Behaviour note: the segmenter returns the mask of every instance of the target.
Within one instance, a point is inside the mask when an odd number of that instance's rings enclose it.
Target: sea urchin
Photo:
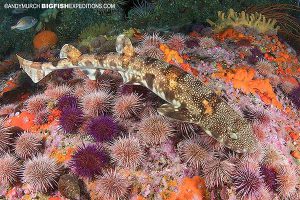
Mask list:
[[[78,149],[74,154],[71,159],[70,164],[71,167],[75,172],[77,174],[80,176],[88,178],[92,178],[96,175],[100,174],[103,167],[108,163],[109,159],[109,158],[107,154],[101,147],[94,145],[88,145],[90,146],[82,147],[78,148]]]

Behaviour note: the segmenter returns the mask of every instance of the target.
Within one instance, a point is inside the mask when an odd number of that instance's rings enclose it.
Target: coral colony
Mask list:
[[[72,45],[64,45],[65,41],[53,31],[42,29],[33,40],[34,47],[39,53],[33,57],[18,53],[19,64],[24,73],[21,79],[32,79],[34,87],[13,100],[1,104],[0,111],[0,199],[17,200],[43,199],[48,200],[126,200],[228,200],[270,200],[275,199],[300,200],[300,115],[299,111],[300,99],[300,63],[295,50],[278,35],[281,29],[276,20],[259,13],[236,12],[231,8],[228,12],[218,12],[217,18],[207,21],[209,25],[194,25],[189,31],[143,30],[136,28],[125,29],[117,35],[109,31],[114,28],[103,23],[88,27],[79,35],[79,41],[72,41]],[[137,16],[133,24],[146,22],[142,20],[159,8],[149,3],[139,5],[128,13],[128,17]],[[3,96],[18,87],[14,81],[3,89]],[[56,53],[54,45],[61,46],[61,51]],[[43,26],[48,20],[41,20],[38,26]]]

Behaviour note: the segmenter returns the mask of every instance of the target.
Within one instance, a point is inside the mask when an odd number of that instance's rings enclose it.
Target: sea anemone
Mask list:
[[[128,137],[121,137],[117,139],[109,146],[110,154],[111,157],[113,162],[117,165],[122,167],[126,167],[134,169],[141,164],[144,158],[144,152],[142,147],[138,139],[134,137],[130,136]]]
[[[261,165],[260,168],[260,174],[263,179],[265,184],[270,191],[276,192],[278,188],[277,175],[277,173],[273,167],[266,165]]]
[[[17,181],[18,177],[18,174],[21,166],[17,159],[11,155],[7,154],[4,154],[0,159],[0,184],[3,185],[8,185],[13,183]]]
[[[206,159],[208,159],[210,156],[207,150],[207,149],[204,148],[199,136],[194,136],[193,137],[186,139],[182,141],[178,144],[178,150],[182,158],[185,162],[189,163],[198,168],[199,167],[203,167],[204,164]]]
[[[8,105],[4,105],[0,107],[0,116],[7,116],[14,113],[15,111],[16,105],[12,104],[6,104]]]
[[[34,118],[34,124],[39,125],[41,125],[47,123],[48,121],[49,112],[48,109],[44,109],[42,110],[37,113],[36,114]]]
[[[75,107],[71,107],[63,110],[59,119],[59,123],[61,127],[65,132],[70,133],[77,131],[78,129],[82,124],[84,120],[83,117],[83,113],[81,109]]]
[[[55,85],[49,84],[47,88],[44,93],[46,96],[53,100],[56,100],[65,95],[71,95],[73,90],[70,86],[64,84],[60,85]]]
[[[81,99],[80,105],[82,106],[83,112],[86,116],[94,117],[97,116],[102,115],[108,112],[110,109],[112,105],[113,96],[111,93],[104,91],[95,91],[97,92],[92,92],[88,94],[85,94]]]
[[[274,66],[273,65],[273,64],[268,61],[261,59],[255,64],[257,70],[260,74],[264,76],[268,76],[269,74],[273,74],[275,70]]]
[[[127,179],[127,178],[120,173],[115,170],[111,169],[110,170],[104,171],[102,176],[98,177],[96,181],[96,189],[99,196],[105,199],[114,200],[120,199],[121,198],[125,198],[126,195],[131,184]]]
[[[91,178],[92,178],[96,175],[100,174],[103,167],[104,167],[108,164],[109,160],[109,158],[106,152],[100,147],[96,145],[89,145],[85,147],[79,147],[75,153],[74,153],[70,162],[71,169],[72,168],[75,172],[75,173],[82,177]]]
[[[58,101],[57,105],[58,109],[62,111],[64,109],[66,109],[72,107],[78,107],[78,101],[77,97],[70,95],[65,95],[61,97],[58,100]]]
[[[34,36],[33,43],[34,47],[37,49],[48,48],[53,46],[57,43],[58,39],[58,38],[54,32],[50,31],[42,31],[40,32]]]
[[[111,117],[107,116],[100,116],[95,118],[94,118],[89,121],[87,127],[87,133],[93,137],[96,142],[99,142],[110,141],[116,136],[118,132],[118,128],[117,125]]]
[[[207,160],[204,168],[203,167],[205,180],[207,187],[212,188],[216,187],[220,187],[229,182],[233,173],[235,170],[235,165],[232,163],[226,160],[224,160],[213,158],[215,159],[209,159]]]
[[[174,130],[168,120],[162,116],[158,115],[153,115],[146,118],[143,118],[140,123],[138,127],[138,133],[141,140],[148,144],[158,144],[162,143],[168,139],[169,137],[173,135],[174,131]]]
[[[24,168],[23,172],[22,179],[23,182],[28,184],[33,190],[41,192],[47,192],[47,191],[55,186],[60,172],[60,166],[53,159],[46,156],[40,155],[38,156],[33,158],[29,160],[24,164]]]
[[[186,39],[184,35],[182,34],[174,34],[168,39],[167,44],[169,47],[170,48],[177,51],[181,51],[184,50],[185,46],[185,41]]]
[[[113,112],[115,117],[121,119],[127,119],[135,116],[141,111],[142,105],[142,100],[139,95],[132,93],[133,94],[123,95],[122,95],[116,99],[116,100],[113,107]]]
[[[257,168],[247,162],[241,164],[235,169],[232,177],[233,183],[237,196],[241,199],[257,199],[262,197],[262,192],[264,187],[262,178]]]
[[[288,198],[295,194],[297,190],[296,189],[299,183],[299,177],[296,172],[296,170],[288,166],[281,166],[277,173],[277,180],[276,178],[278,185],[277,190],[279,194],[282,198]]]
[[[47,108],[47,103],[48,99],[46,95],[41,94],[37,94],[37,95],[32,96],[27,100],[25,101],[24,106],[25,110],[26,110],[31,113],[34,114],[38,113],[39,111]]]
[[[210,48],[212,48],[216,46],[217,45],[215,40],[212,38],[208,37],[204,37],[200,39],[199,38],[199,43],[200,47],[205,49]]]
[[[254,123],[260,124],[263,125],[268,125],[270,122],[270,117],[268,113],[263,109],[248,107],[250,106],[246,106],[242,108],[242,112],[244,116],[244,118],[248,120],[249,122]]]
[[[31,158],[31,157],[36,155],[40,152],[42,144],[41,145],[41,140],[42,138],[38,136],[39,135],[29,132],[25,132],[17,138],[15,145],[15,153],[19,158],[26,159]]]
[[[5,152],[9,149],[11,142],[11,137],[12,133],[10,132],[9,128],[6,128],[5,125],[5,119],[1,118],[0,119],[0,154],[4,153]]]

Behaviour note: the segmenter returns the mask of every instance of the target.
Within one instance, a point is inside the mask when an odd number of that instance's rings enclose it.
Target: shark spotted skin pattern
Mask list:
[[[121,35],[117,38],[116,47],[117,52],[104,55],[83,55],[74,47],[70,45],[64,45],[60,54],[61,59],[56,65],[51,63],[43,63],[28,61],[18,56],[20,65],[23,69],[31,78],[34,82],[38,82],[48,74],[57,69],[76,68],[80,68],[90,79],[95,80],[97,74],[101,74],[106,69],[118,71],[123,78],[124,83],[137,84],[144,86],[169,103],[161,106],[158,110],[160,114],[173,119],[193,123],[199,125],[206,133],[234,151],[240,153],[251,152],[255,150],[258,142],[248,121],[241,116],[224,101],[213,91],[207,87],[199,80],[182,69],[159,60],[147,57],[136,56],[130,40],[123,35]]]

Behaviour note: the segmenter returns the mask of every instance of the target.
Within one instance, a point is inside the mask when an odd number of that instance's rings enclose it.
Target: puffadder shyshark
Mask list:
[[[18,56],[19,63],[22,68],[31,78],[36,83],[38,82],[51,72],[59,69],[78,68],[88,75],[90,79],[95,80],[97,74],[101,73],[105,70],[114,70],[119,72],[123,78],[124,83],[137,84],[145,86],[168,103],[158,108],[158,113],[162,115],[173,119],[196,124],[200,126],[206,133],[234,151],[241,153],[254,151],[258,142],[248,121],[241,116],[213,91],[206,86],[199,80],[179,67],[169,64],[163,61],[148,57],[143,57],[136,55],[130,39],[123,35],[118,35],[116,42],[116,52],[103,55],[93,55],[83,54],[73,46],[67,44],[62,47],[60,54],[60,60],[55,64],[48,62],[44,63],[28,61]]]

